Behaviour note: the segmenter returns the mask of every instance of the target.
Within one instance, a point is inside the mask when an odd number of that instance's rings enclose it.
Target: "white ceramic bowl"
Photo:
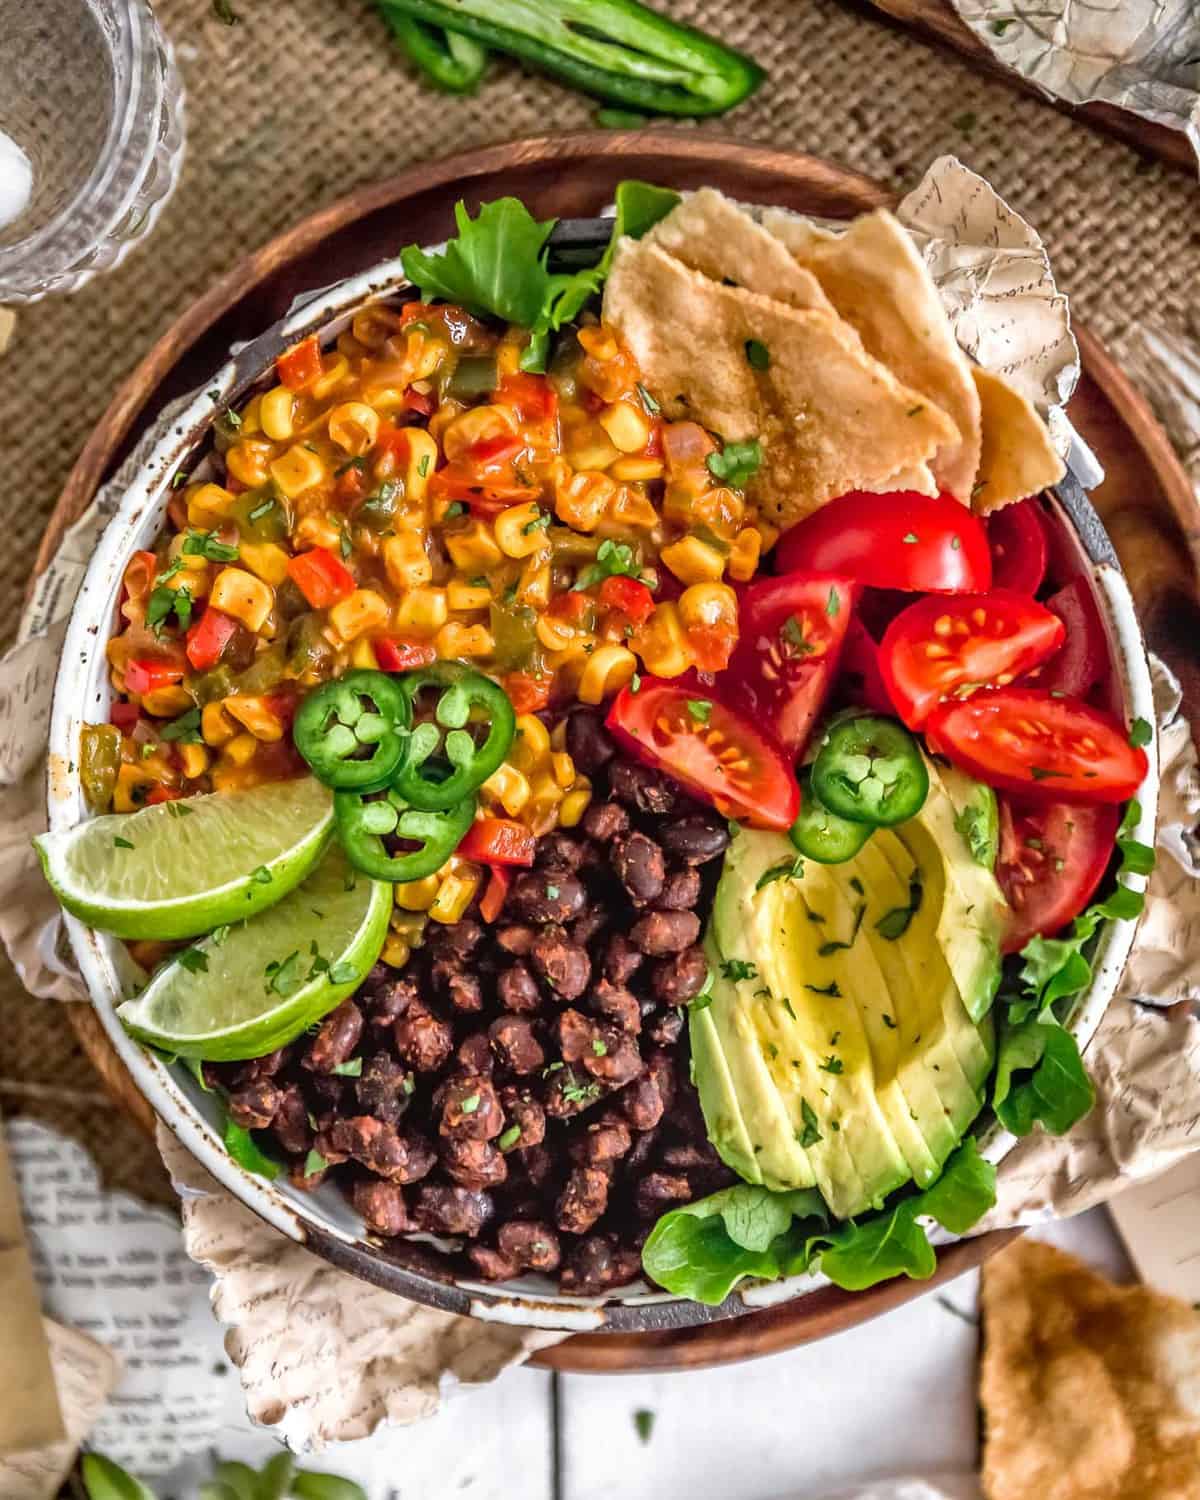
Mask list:
[[[311,1195],[245,1172],[228,1156],[221,1142],[222,1109],[215,1097],[203,1092],[185,1067],[168,1066],[126,1036],[114,1008],[138,986],[139,976],[120,941],[67,916],[68,934],[84,981],[107,1034],[144,1096],[185,1147],[234,1195],[279,1230],[335,1264],[391,1291],[445,1310],[523,1325],[570,1331],[645,1331],[702,1324],[806,1294],[825,1283],[811,1274],[768,1285],[745,1285],[718,1307],[705,1307],[638,1284],[607,1299],[569,1297],[539,1276],[496,1285],[455,1275],[434,1241],[377,1241],[367,1235],[359,1218],[332,1184]],[[150,547],[164,525],[174,474],[195,467],[217,413],[244,400],[286,347],[312,332],[330,343],[366,302],[413,295],[399,262],[393,259],[317,294],[235,355],[171,423],[136,476],[99,542],[70,619],[55,691],[49,746],[48,807],[50,830],[67,829],[88,815],[79,777],[78,750],[83,724],[107,720],[111,696],[104,645],[115,627],[124,567],[133,550]],[[1079,485],[1068,475],[1051,506],[1067,555],[1090,577],[1115,662],[1113,707],[1155,722],[1147,656],[1131,597],[1106,533]],[[1115,991],[1133,943],[1134,923],[1109,924],[1098,939],[1093,982],[1075,1008],[1069,1027],[1085,1049]],[[1136,837],[1152,844],[1158,785],[1156,746],[1151,744],[1151,769],[1140,795],[1143,811]],[[980,1144],[988,1159],[998,1162],[1016,1142],[994,1122],[984,1129]]]

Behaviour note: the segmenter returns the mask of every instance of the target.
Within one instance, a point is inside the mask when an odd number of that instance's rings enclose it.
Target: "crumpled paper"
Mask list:
[[[166,1136],[163,1152],[183,1194],[187,1249],[214,1273],[213,1309],[228,1326],[227,1348],[241,1372],[252,1417],[275,1426],[296,1448],[363,1435],[382,1421],[413,1421],[437,1409],[444,1376],[466,1382],[484,1381],[560,1335],[499,1327],[425,1309],[367,1287],[277,1235],[217,1185]],[[962,343],[974,357],[1015,381],[1071,443],[1070,427],[1057,409],[1073,390],[1079,367],[1064,300],[1055,287],[1041,240],[983,181],[952,158],[941,158],[899,209],[932,269]],[[64,620],[100,531],[157,433],[151,432],[69,535],[36,591],[14,651],[0,665],[0,935],[30,991],[63,999],[85,998],[61,946],[59,910],[40,876],[28,839],[41,825],[43,751]],[[1089,1053],[1089,1066],[1114,1082],[1093,1114],[1110,1149],[1087,1157],[1087,1169],[1100,1174],[1089,1202],[1108,1196],[1124,1171],[1160,1171],[1191,1143],[1176,1132],[1154,1135],[1144,1113],[1127,1112],[1127,1097],[1155,1100],[1167,1085],[1200,1116],[1200,1055],[1162,1027],[1178,1023],[1118,1002]],[[1152,882],[1146,968],[1137,949],[1127,979],[1139,993],[1176,997],[1194,984],[1177,930],[1182,908],[1200,916],[1200,887],[1188,886],[1196,867],[1175,862],[1189,854],[1182,824],[1194,822],[1197,808],[1182,790],[1160,823],[1160,843],[1167,855]],[[1008,1216],[1087,1206],[1070,1195],[1081,1166],[1057,1175],[1059,1161],[1082,1162],[1073,1139],[1025,1142],[1009,1158],[1025,1178],[1005,1199]],[[1089,455],[1075,443],[1070,460],[1086,484],[1099,476]],[[1192,754],[1185,725],[1164,731],[1181,758]],[[1179,695],[1167,684],[1160,707],[1169,719]],[[1193,787],[1194,759],[1170,775]],[[1137,1046],[1122,1038],[1130,1030],[1146,1039]],[[1027,1156],[1036,1146],[1048,1153],[1035,1161]]]
[[[1103,101],[1185,134],[1200,158],[1200,9],[1194,0],[953,0],[959,15],[999,61],[1051,96],[1072,104]]]

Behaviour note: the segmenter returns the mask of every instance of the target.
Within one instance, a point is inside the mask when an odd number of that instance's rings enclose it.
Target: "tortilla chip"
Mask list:
[[[646,235],[645,242],[657,245],[688,267],[719,283],[737,285],[795,307],[833,311],[815,275],[801,267],[786,248],[733,202],[712,188],[704,188],[690,194]]]
[[[766,518],[783,530],[832,499],[853,489],[869,490],[926,462],[957,435],[952,420],[926,397],[899,382],[886,367],[869,357],[834,313],[794,308],[738,287],[726,287],[681,264],[657,245],[625,240],[619,245],[605,291],[604,318],[621,336],[637,361],[644,381],[670,419],[693,418],[728,442],[758,438],[763,446],[763,463],[746,490]],[[745,352],[748,340],[762,341],[770,361],[764,371],[752,367]]]
[[[980,403],[971,375],[971,363],[958,344],[934,282],[906,230],[884,209],[856,218],[842,234],[830,234],[778,209],[765,212],[762,227],[780,240],[801,266],[812,272],[837,313],[857,331],[867,352],[889,368],[900,381],[925,395],[950,415],[958,431],[958,440],[942,447],[931,466],[941,487],[969,504],[980,456]]]
[[[981,402],[983,442],[972,507],[984,514],[1037,493],[1061,480],[1066,465],[1053,447],[1047,427],[1031,403],[996,374],[975,366],[972,371]]]
[[[1142,1287],[1116,1287],[1076,1258],[1026,1237],[986,1264],[981,1284],[985,1344],[981,1369],[981,1396],[985,1421],[983,1481],[988,1500],[1191,1500],[1200,1495],[1200,1315],[1185,1304]]]

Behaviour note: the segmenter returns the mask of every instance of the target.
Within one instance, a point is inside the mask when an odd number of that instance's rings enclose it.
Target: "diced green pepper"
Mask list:
[[[110,807],[120,768],[122,734],[116,726],[109,724],[98,725],[84,724],[81,735],[80,774],[81,782],[89,809],[97,813],[107,812]]]
[[[397,43],[408,58],[434,86],[444,91],[457,94],[473,94],[486,70],[489,56],[488,51],[471,38],[439,26],[426,24],[396,9],[386,0],[378,0],[379,8]]]

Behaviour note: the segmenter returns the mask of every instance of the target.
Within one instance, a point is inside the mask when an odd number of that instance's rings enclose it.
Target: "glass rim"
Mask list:
[[[118,173],[130,166],[122,157],[122,149],[134,131],[147,82],[145,62],[153,63],[152,35],[148,35],[147,23],[156,24],[147,0],[117,0],[107,6],[107,17],[116,28],[115,35],[100,30],[110,38],[113,70],[114,104],[105,139],[90,173],[55,216],[24,237],[0,248],[0,282],[7,264],[15,267],[38,253],[45,245],[60,242],[50,259],[57,264],[69,266],[88,245],[108,235],[136,197],[156,143],[151,137],[141,160],[119,200],[104,210],[102,223],[81,218],[80,209],[85,203],[102,204]],[[87,229],[73,235],[69,226],[76,216]],[[95,12],[98,0],[83,0]]]

